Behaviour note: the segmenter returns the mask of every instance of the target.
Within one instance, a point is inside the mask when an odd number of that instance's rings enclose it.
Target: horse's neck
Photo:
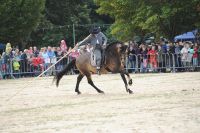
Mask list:
[[[109,53],[109,51],[106,55],[106,62],[110,63],[110,62],[114,63],[119,64],[120,60],[121,57],[120,57],[119,53]]]

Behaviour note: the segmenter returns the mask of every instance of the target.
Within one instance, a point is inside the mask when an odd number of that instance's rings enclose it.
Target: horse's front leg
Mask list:
[[[124,70],[123,69],[121,73],[125,73],[123,74],[127,75],[128,79],[128,83],[131,87],[132,83],[133,83],[131,78],[128,72]]]
[[[134,93],[133,92],[132,90],[128,88],[128,84],[126,78],[125,79],[125,74],[126,73],[122,72],[120,74],[122,78],[125,85],[126,91],[130,94]]]
[[[131,78],[128,72],[126,71],[124,71],[124,74],[127,75],[128,79],[128,84],[131,86],[133,83]]]

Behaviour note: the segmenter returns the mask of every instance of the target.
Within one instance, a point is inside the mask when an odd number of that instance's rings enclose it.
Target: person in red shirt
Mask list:
[[[155,46],[152,46],[151,50],[149,50],[147,54],[149,55],[149,61],[152,71],[156,71],[157,67],[157,57],[156,59],[157,55],[157,51],[155,50]]]
[[[195,68],[198,64],[198,46],[192,46],[194,47],[193,60],[193,65]]]
[[[43,65],[44,61],[42,57],[41,56],[41,55],[37,56],[34,56],[32,59],[32,65],[34,69],[35,71],[35,69],[39,70],[44,71],[44,63]]]

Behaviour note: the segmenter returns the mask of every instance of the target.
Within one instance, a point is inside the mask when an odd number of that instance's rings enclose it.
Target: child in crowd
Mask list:
[[[19,78],[20,70],[20,62],[19,64],[20,60],[21,57],[19,56],[21,56],[19,50],[20,49],[16,49],[14,53],[14,57],[12,61],[13,61],[13,64],[14,76],[15,77]]]
[[[43,72],[44,70],[44,64],[43,66],[44,61],[42,57],[42,54],[38,54],[40,55],[34,55],[32,59],[32,68],[33,72],[37,72],[38,71]]]

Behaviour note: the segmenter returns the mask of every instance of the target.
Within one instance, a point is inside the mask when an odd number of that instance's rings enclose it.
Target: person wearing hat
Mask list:
[[[89,32],[90,32],[90,35],[88,36],[82,41],[76,44],[76,48],[80,46],[89,44],[93,47],[93,51],[95,55],[96,59],[96,63],[97,67],[96,67],[98,75],[99,73],[100,75],[99,71],[100,72],[101,61],[102,57],[102,49],[105,49],[107,44],[107,37],[101,32],[100,27],[92,27]]]

